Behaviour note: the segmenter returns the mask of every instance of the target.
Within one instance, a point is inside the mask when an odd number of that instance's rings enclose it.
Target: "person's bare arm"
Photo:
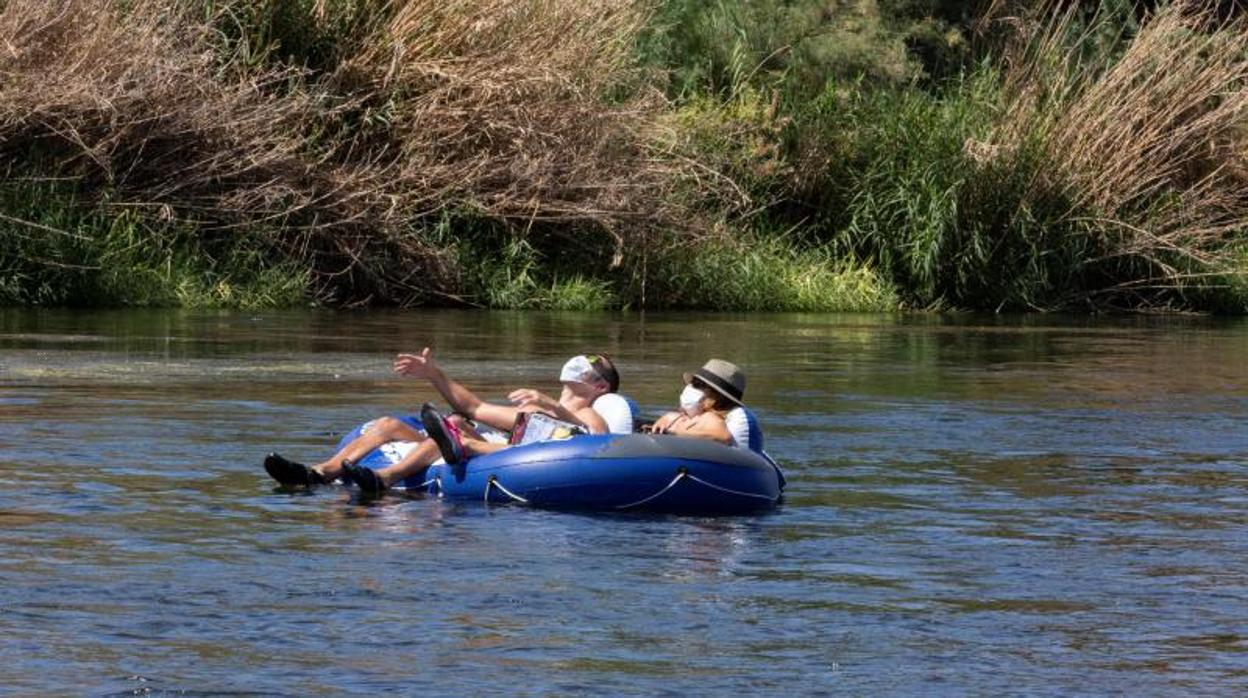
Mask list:
[[[643,430],[652,433],[667,433],[673,423],[679,419],[688,419],[681,412],[668,412],[656,419],[654,423],[648,426],[649,427]]]
[[[608,427],[604,419],[591,407],[583,408],[574,412],[553,398],[533,389],[522,389],[511,392],[509,399],[521,409],[537,409],[563,421],[579,425],[586,429],[590,434],[603,434],[609,431]]]
[[[609,428],[604,418],[596,411],[591,407],[585,407],[575,413],[576,421],[584,426],[590,434],[604,434],[609,433]]]
[[[660,424],[656,422],[655,431],[659,433],[665,433],[711,440],[730,445],[734,442],[724,420],[715,413],[705,413],[696,417],[691,418],[679,413],[660,428]],[[665,421],[662,417],[660,422]]]
[[[514,424],[519,411],[514,407],[494,404],[483,401],[471,391],[449,377],[435,361],[431,349],[426,347],[420,354],[400,354],[396,359],[393,370],[400,375],[427,379],[454,410],[475,420],[503,430],[510,430]]]

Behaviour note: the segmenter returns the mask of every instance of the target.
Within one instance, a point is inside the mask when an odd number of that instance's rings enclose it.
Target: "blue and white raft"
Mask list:
[[[732,447],[701,439],[645,434],[578,435],[568,439],[521,445],[474,458],[455,466],[440,462],[401,484],[409,492],[422,492],[447,499],[522,504],[546,508],[604,511],[640,511],[700,515],[728,515],[754,513],[774,508],[781,500],[785,480],[778,466],[763,452]],[[405,449],[403,444],[387,444],[359,462],[361,466],[381,468],[400,459]],[[358,434],[358,429],[345,437],[344,443]]]

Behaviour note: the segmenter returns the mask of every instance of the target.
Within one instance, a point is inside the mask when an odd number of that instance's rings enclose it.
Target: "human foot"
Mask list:
[[[276,453],[271,453],[264,459],[264,467],[269,476],[281,484],[287,486],[309,486],[326,484],[326,480],[319,472],[304,465],[287,459]]]
[[[422,423],[429,437],[433,439],[446,463],[454,465],[463,462],[466,458],[461,436],[458,428],[451,422],[439,414],[432,404],[426,402],[422,407],[420,414]]]
[[[384,492],[387,488],[381,477],[372,469],[358,465],[348,460],[343,460],[342,465],[343,477],[357,486],[363,492],[370,495],[378,495]]]

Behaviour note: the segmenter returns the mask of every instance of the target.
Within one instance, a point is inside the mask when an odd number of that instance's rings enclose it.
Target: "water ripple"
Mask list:
[[[1241,693],[1248,688],[1248,542],[1241,533],[1248,522],[1248,370],[1227,356],[1242,356],[1248,325],[1204,321],[808,316],[389,313],[0,313],[0,638],[0,685],[15,694],[224,695],[462,694],[464,688],[510,695],[589,693],[629,695]],[[680,373],[712,350],[750,369],[749,400],[768,425],[768,448],[785,465],[791,485],[784,507],[770,515],[738,519],[579,515],[400,496],[364,504],[344,489],[280,492],[262,475],[257,462],[270,449],[309,459],[324,456],[337,434],[378,413],[407,411],[431,396],[427,389],[389,376],[390,354],[432,343],[473,386],[494,396],[519,383],[547,387],[564,355],[585,347],[618,356],[628,392],[653,413],[674,402]]]

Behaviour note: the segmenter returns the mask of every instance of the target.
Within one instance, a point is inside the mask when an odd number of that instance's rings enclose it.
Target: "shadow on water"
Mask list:
[[[505,693],[1009,693],[1241,692],[1248,687],[1242,610],[1248,597],[1248,486],[1248,323],[1207,319],[679,314],[482,313],[409,311],[243,313],[0,311],[0,579],[0,684],[15,692],[306,695],[402,692],[456,693],[464,685]],[[767,426],[768,448],[784,465],[791,484],[785,505],[770,515],[722,519],[578,514],[394,496],[363,502],[341,487],[291,493],[272,487],[258,465],[269,449],[309,461],[326,456],[337,436],[378,413],[403,413],[433,396],[427,387],[390,375],[393,353],[434,345],[450,371],[487,396],[523,385],[554,390],[554,373],[568,354],[590,349],[617,357],[625,391],[653,415],[675,404],[682,374],[712,354],[740,362],[750,374],[746,398]]]

